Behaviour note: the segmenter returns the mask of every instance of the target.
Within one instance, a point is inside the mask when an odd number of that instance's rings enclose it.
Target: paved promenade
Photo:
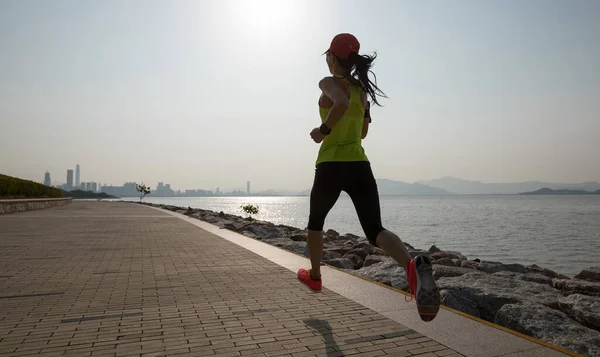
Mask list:
[[[74,202],[68,206],[0,216],[0,355],[13,356],[184,356],[363,356],[461,356],[445,346],[334,292],[312,293],[298,283],[293,272],[237,245],[173,216],[150,208],[129,204],[101,202]]]

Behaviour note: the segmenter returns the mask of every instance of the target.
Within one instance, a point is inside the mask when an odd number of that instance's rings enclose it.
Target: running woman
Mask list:
[[[406,269],[409,293],[416,298],[418,313],[423,321],[432,321],[438,313],[440,302],[439,290],[433,278],[431,261],[423,254],[411,259],[406,247],[397,235],[382,227],[379,198],[376,181],[361,141],[366,138],[371,121],[369,96],[374,104],[379,105],[377,96],[385,97],[384,93],[368,77],[376,55],[359,55],[360,43],[352,34],[342,33],[334,37],[326,53],[326,61],[332,76],[325,77],[318,83],[322,93],[319,100],[319,108],[322,125],[312,130],[310,136],[317,144],[321,144],[317,159],[314,181],[310,197],[310,210],[307,242],[312,269],[300,269],[297,274],[298,279],[314,291],[320,291],[322,287],[320,266],[323,249],[323,228],[326,217],[343,190],[349,195],[353,203],[363,230],[370,243],[384,251]]]

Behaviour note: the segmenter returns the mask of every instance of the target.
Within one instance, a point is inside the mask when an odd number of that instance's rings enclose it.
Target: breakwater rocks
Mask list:
[[[434,245],[426,250],[416,248],[405,242],[411,256],[422,254],[428,255],[433,261],[433,273],[441,292],[443,305],[587,356],[600,356],[600,267],[586,269],[572,278],[536,265],[506,264],[499,262],[470,259],[459,252],[442,250]],[[378,282],[406,291],[408,287],[405,271],[380,249],[369,244],[366,238],[350,234],[340,234],[332,230],[324,232],[323,262]],[[306,242],[307,233],[304,229],[254,220],[249,220],[239,216],[205,210],[163,205],[153,205],[186,215],[308,257]]]

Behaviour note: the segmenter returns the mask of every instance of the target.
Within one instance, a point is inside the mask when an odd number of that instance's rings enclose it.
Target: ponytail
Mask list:
[[[376,83],[376,77],[371,68],[377,55],[375,54],[371,56],[367,55],[360,55],[355,52],[351,52],[348,57],[348,60],[338,59],[340,63],[357,83],[370,97],[374,104],[381,106],[377,100],[377,96],[387,98],[384,92],[379,89]],[[371,81],[369,77],[369,72],[373,74],[375,82]]]

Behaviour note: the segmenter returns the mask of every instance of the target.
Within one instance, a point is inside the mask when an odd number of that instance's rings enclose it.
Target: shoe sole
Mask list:
[[[419,314],[422,320],[427,322],[431,321],[436,317],[440,307],[440,297],[439,290],[432,274],[432,265],[426,257],[419,257],[415,260],[417,277],[417,284],[416,301]],[[418,260],[421,260],[420,264],[416,264]]]

